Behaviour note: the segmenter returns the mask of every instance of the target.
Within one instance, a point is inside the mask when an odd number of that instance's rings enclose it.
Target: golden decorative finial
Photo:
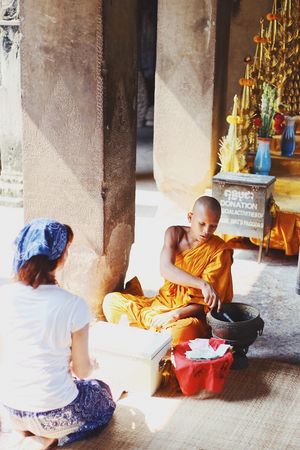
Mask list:
[[[246,161],[243,153],[240,152],[241,148],[241,142],[238,136],[238,127],[241,123],[241,118],[238,114],[239,99],[237,95],[235,95],[233,101],[233,107],[231,115],[227,116],[227,122],[229,123],[229,127],[227,135],[220,140],[220,148],[219,155],[221,171],[230,172],[238,172],[242,170],[246,165]]]

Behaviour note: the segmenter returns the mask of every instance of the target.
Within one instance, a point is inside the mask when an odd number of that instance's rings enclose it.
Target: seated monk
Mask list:
[[[103,308],[106,319],[112,323],[118,323],[123,315],[127,316],[130,325],[148,329],[166,329],[171,332],[173,345],[199,337],[208,337],[210,328],[206,325],[205,315],[212,307],[220,310],[221,304],[232,300],[233,295],[231,269],[232,261],[232,251],[220,237],[214,235],[221,215],[221,206],[215,198],[207,196],[202,196],[196,200],[192,211],[188,213],[189,226],[171,226],[166,230],[160,260],[160,270],[165,282],[156,296],[151,298],[140,295],[134,295],[116,292],[108,294],[104,297]]]

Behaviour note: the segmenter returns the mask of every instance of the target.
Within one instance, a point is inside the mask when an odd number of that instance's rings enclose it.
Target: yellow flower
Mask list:
[[[240,116],[236,116],[228,115],[226,119],[228,123],[233,125],[237,125],[241,124],[242,121]]]

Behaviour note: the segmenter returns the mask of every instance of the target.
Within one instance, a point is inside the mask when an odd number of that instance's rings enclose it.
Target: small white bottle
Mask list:
[[[119,322],[119,325],[124,326],[129,326],[129,322],[128,318],[126,314],[122,314],[124,315],[121,315]]]

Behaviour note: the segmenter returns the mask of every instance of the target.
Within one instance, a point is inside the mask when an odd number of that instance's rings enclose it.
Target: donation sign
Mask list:
[[[259,176],[246,174],[232,174],[226,176],[221,174],[213,177],[213,184],[212,195],[219,200],[222,208],[222,213],[217,232],[225,234],[231,234],[236,236],[255,237],[262,239],[266,233],[266,225],[270,223],[269,210],[269,200],[271,193],[270,186],[276,179],[268,176],[263,179]]]

